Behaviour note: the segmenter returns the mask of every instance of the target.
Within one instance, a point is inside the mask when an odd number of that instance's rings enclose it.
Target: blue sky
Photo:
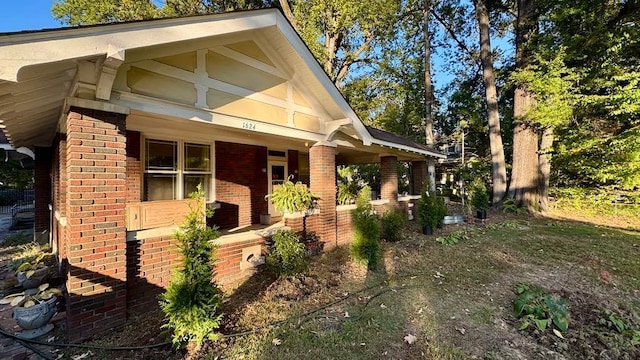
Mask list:
[[[53,18],[51,14],[51,10],[54,0],[0,0],[0,14],[2,14],[0,22],[0,32],[11,32],[25,30],[35,30],[47,28],[55,28],[63,26]]]

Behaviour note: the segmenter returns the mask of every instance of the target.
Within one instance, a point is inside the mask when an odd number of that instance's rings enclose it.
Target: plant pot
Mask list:
[[[422,228],[422,233],[425,235],[432,235],[433,233],[433,228],[431,226],[427,225],[423,225]]]
[[[476,218],[485,220],[487,216],[487,211],[485,210],[476,210]]]
[[[25,272],[17,272],[17,278],[19,285],[26,289],[36,288],[46,280],[50,276],[49,268],[45,266],[36,270],[32,276],[28,277]]]
[[[443,224],[447,225],[450,224],[454,224],[463,223],[464,221],[464,216],[459,214],[457,215],[445,216],[443,222]]]
[[[20,307],[13,308],[13,318],[21,328],[25,330],[24,332],[18,335],[19,337],[30,338],[40,336],[53,329],[53,325],[47,324],[55,314],[57,298],[54,296],[47,300],[28,308]]]
[[[271,221],[271,217],[270,214],[261,214],[260,217],[260,224],[263,225],[270,225]]]

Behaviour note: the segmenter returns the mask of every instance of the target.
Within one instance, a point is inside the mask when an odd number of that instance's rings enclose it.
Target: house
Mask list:
[[[0,121],[11,146],[31,148],[35,155],[36,201],[36,232],[47,231],[66,277],[68,326],[75,340],[123,323],[128,312],[144,310],[167,283],[176,257],[171,236],[188,208],[187,195],[200,183],[204,185],[207,200],[216,210],[212,223],[229,230],[219,241],[218,280],[228,283],[246,275],[254,265],[247,259],[259,251],[264,237],[251,229],[266,213],[279,216],[263,197],[289,176],[304,182],[321,198],[318,211],[308,219],[308,226],[329,247],[350,241],[350,209],[336,206],[336,165],[380,162],[382,184],[380,206],[398,206],[396,166],[398,161],[412,162],[415,184],[424,183],[428,159],[445,156],[427,147],[363,125],[282,14],[275,8],[243,12],[6,34],[0,35]],[[299,230],[301,218],[285,219],[286,224]]]

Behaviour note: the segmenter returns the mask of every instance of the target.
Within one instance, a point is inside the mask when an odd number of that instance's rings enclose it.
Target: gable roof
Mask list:
[[[364,125],[324,71],[322,67],[290,24],[278,9],[262,9],[218,14],[148,20],[122,23],[0,34],[0,119],[3,123],[5,132],[13,146],[48,145],[66,106],[78,105],[77,94],[85,84],[78,81],[79,76],[87,76],[77,63],[83,61],[95,64],[97,72],[94,88],[97,101],[81,99],[83,104],[91,103],[108,111],[127,112],[127,108],[110,103],[111,89],[118,66],[124,62],[129,52],[153,47],[170,45],[234,34],[251,32],[274,48],[296,72],[299,81],[305,84],[335,119],[365,146],[377,143],[381,145],[396,144],[396,148],[420,153],[426,156],[439,156],[440,154],[399,137],[383,136],[375,137]]]

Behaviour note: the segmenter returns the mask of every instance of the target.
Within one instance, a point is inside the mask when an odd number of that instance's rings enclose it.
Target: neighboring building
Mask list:
[[[231,282],[248,275],[253,266],[246,258],[259,251],[264,238],[249,227],[259,223],[261,214],[279,216],[263,197],[288,176],[306,182],[320,198],[318,211],[307,220],[309,229],[316,232],[328,248],[350,241],[350,209],[336,206],[336,165],[381,162],[381,203],[398,206],[396,166],[398,161],[413,161],[414,182],[421,184],[426,176],[426,157],[446,157],[422,145],[364,126],[281,13],[273,9],[244,12],[7,34],[0,35],[0,119],[12,147],[29,147],[35,152],[36,190],[36,233],[48,230],[66,278],[68,328],[77,340],[124,322],[128,312],[141,310],[157,301],[156,295],[167,283],[176,258],[171,237],[187,210],[187,194],[202,182],[208,200],[217,210],[211,222],[228,231],[219,242],[218,281]],[[299,230],[300,219],[287,219],[286,224]]]

